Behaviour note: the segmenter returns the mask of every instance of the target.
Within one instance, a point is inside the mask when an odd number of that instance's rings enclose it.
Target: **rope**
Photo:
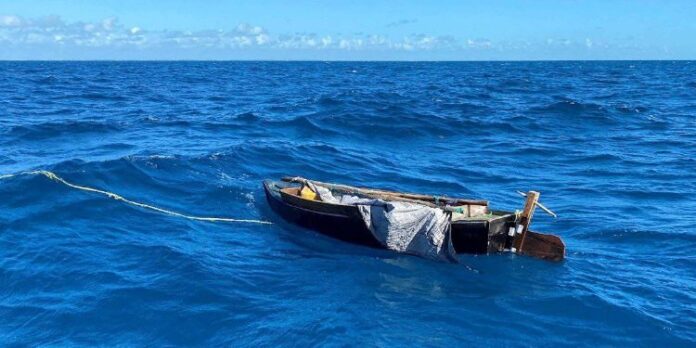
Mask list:
[[[123,202],[127,204],[169,215],[197,221],[218,222],[234,222],[245,223],[268,224],[273,224],[270,222],[261,220],[245,219],[239,219],[219,217],[205,217],[189,215],[162,208],[151,205],[130,200],[114,193],[98,189],[71,183],[65,180],[52,172],[44,170],[38,170],[14,174],[0,175],[0,179],[5,179],[15,177],[21,175],[41,175],[51,180],[62,184],[74,189],[101,194],[115,200]]]

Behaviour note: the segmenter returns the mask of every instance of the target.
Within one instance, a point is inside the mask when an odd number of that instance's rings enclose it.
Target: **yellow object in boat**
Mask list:
[[[316,200],[317,196],[318,195],[307,186],[305,184],[300,191],[300,196],[305,199],[312,200]]]

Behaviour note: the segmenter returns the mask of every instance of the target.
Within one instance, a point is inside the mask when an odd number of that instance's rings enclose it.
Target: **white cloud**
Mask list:
[[[323,47],[327,47],[331,45],[333,42],[332,37],[330,36],[326,36],[321,39]]]
[[[256,35],[255,39],[256,43],[256,44],[261,46],[264,45],[270,41],[270,37],[266,34],[264,33],[263,33]]]
[[[0,27],[17,27],[22,25],[22,19],[16,16],[10,16],[4,15],[6,16],[0,16]]]
[[[407,51],[422,50],[451,49],[461,47],[452,37],[434,36],[423,34],[413,35],[400,38],[393,38],[380,35],[359,34],[345,35],[321,35],[313,33],[301,33],[273,35],[264,28],[246,23],[242,23],[230,30],[175,31],[167,30],[152,31],[144,29],[140,26],[124,26],[114,16],[97,22],[66,22],[56,16],[36,18],[26,18],[10,15],[0,16],[0,43],[17,48],[40,45],[49,46],[95,48],[111,47],[122,48],[126,47],[143,48],[178,48],[187,49],[202,48],[235,49],[260,48],[269,49],[312,50],[328,49],[337,50],[402,50]],[[477,42],[469,47],[486,46]],[[414,21],[408,20],[398,22],[404,24]]]
[[[492,48],[493,45],[491,41],[486,39],[467,39],[466,44],[467,47],[470,48],[487,49]]]

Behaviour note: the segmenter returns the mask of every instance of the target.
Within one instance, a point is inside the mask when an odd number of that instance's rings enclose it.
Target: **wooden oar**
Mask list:
[[[344,185],[320,182],[321,181],[310,180],[300,177],[284,177],[280,180],[287,182],[303,183],[306,181],[310,181],[318,185],[324,186],[336,191],[348,193],[359,193],[365,195],[375,195],[397,197],[423,202],[421,201],[433,202],[456,203],[460,204],[475,205],[488,206],[488,201],[484,200],[475,200],[459,199],[444,197],[424,195],[420,194],[404,193],[382,190],[356,187]]]

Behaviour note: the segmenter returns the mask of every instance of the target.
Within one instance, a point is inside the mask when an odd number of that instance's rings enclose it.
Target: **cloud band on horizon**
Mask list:
[[[14,15],[0,15],[0,59],[279,59],[419,59],[431,57],[460,60],[475,59],[493,59],[514,55],[523,56],[532,52],[548,52],[560,48],[578,57],[586,56],[592,51],[600,50],[609,46],[588,38],[579,42],[562,38],[547,38],[538,42],[521,41],[515,42],[496,42],[483,38],[467,38],[461,39],[446,35],[433,35],[418,33],[397,37],[380,34],[363,34],[272,33],[260,26],[242,23],[229,30],[201,30],[193,31],[171,30],[152,30],[139,26],[127,26],[122,24],[113,16],[97,22],[68,22],[57,16],[27,18]],[[404,20],[405,24],[416,20]]]

